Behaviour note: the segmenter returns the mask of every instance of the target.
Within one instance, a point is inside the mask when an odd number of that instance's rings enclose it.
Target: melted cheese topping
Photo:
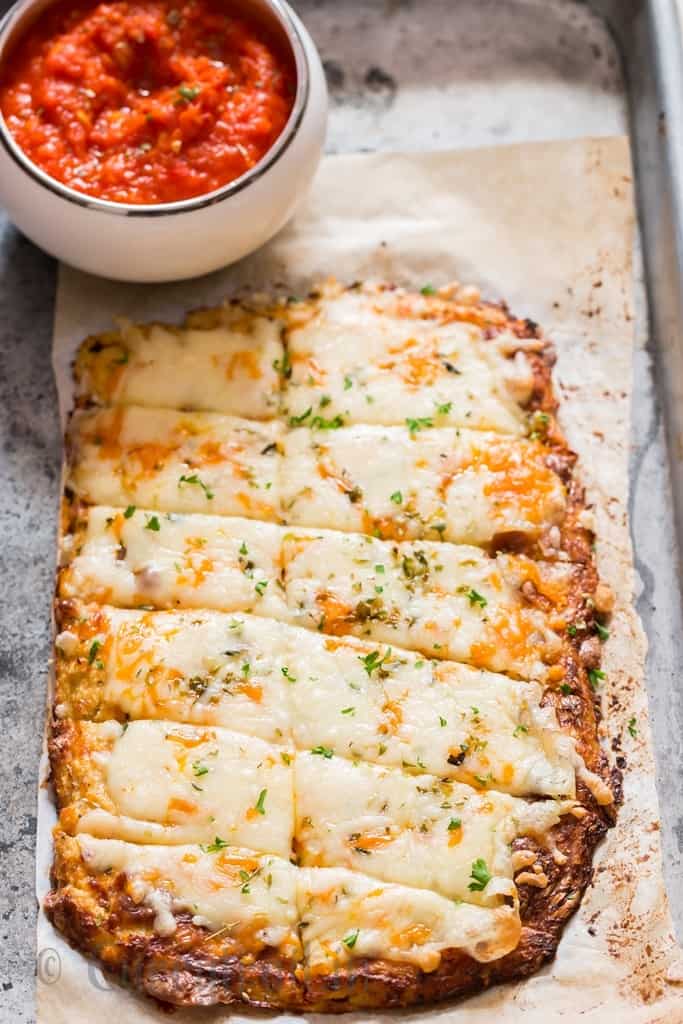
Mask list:
[[[446,662],[435,663],[402,650],[367,645],[289,630],[292,640],[288,675],[297,681],[288,688],[294,741],[301,750],[323,747],[345,758],[423,771],[469,783],[477,789],[480,785],[522,795],[532,793],[553,796],[573,796],[575,791],[573,742],[560,731],[552,709],[541,707],[542,690],[537,684],[516,682],[508,678]]]
[[[190,315],[186,328],[174,328],[156,324],[139,327],[123,321],[119,331],[85,343],[78,356],[76,369],[80,393],[94,398],[102,404],[129,404],[163,406],[171,408],[208,410],[259,419],[269,418],[277,409],[281,376],[277,368],[283,359],[282,322],[240,309],[229,307]]]
[[[326,973],[348,965],[353,959],[367,957],[410,962],[425,971],[436,970],[444,949],[459,949],[479,961],[486,962],[503,956],[517,946],[521,931],[518,909],[508,906],[488,907],[452,901],[430,891],[392,884],[382,884],[365,875],[340,868],[302,869],[297,877],[300,910],[302,914],[304,955],[308,969],[313,973]]]
[[[574,568],[561,563],[545,565],[503,554],[492,559],[477,548],[427,542],[392,544],[367,537],[322,531],[314,535],[247,520],[202,516],[156,516],[138,509],[127,519],[119,509],[91,508],[84,542],[61,578],[61,594],[121,605],[164,607],[205,607],[231,611],[250,611],[332,634],[349,633],[422,651],[430,656],[468,662],[477,667],[543,680],[563,650],[558,631],[566,626],[562,614]],[[557,614],[550,616],[529,605],[519,589],[529,581],[555,604]]]
[[[403,424],[406,417],[438,419],[438,423],[518,434],[524,431],[524,416],[520,407],[530,396],[533,382],[527,361],[507,358],[505,344],[487,340],[481,327],[471,322],[434,323],[419,319],[419,310],[398,317],[390,307],[390,300],[351,291],[320,301],[304,324],[288,333],[288,348],[292,371],[285,398],[290,415],[301,417],[308,409],[328,419],[340,415],[346,423]]]
[[[287,617],[286,606],[279,585],[281,532],[276,526],[244,519],[164,514],[140,510],[96,507],[89,509],[84,539],[61,578],[60,595],[131,607],[147,606],[158,607],[212,608],[226,611],[251,610],[278,618]]]
[[[515,895],[510,844],[515,837],[528,831],[543,833],[559,821],[563,808],[552,800],[530,804],[506,794],[486,790],[487,780],[482,780],[481,790],[426,775],[412,777],[403,772],[313,752],[297,754],[295,770],[297,837],[301,865],[316,867],[346,867],[389,882],[432,889],[447,897],[492,906],[500,905],[504,897]],[[472,886],[474,863],[483,859],[489,876],[484,886]]]
[[[283,431],[279,423],[260,424],[247,420],[207,413],[179,413],[168,410],[131,406],[84,412],[75,415],[72,425],[71,442],[74,457],[70,483],[77,494],[90,503],[117,505],[139,504],[147,508],[173,512],[206,512],[275,521],[279,514],[278,461],[277,443]]]
[[[135,903],[149,905],[155,912],[155,930],[161,935],[171,935],[176,929],[176,913],[190,914],[194,923],[231,937],[242,936],[247,929],[262,945],[280,947],[286,943],[294,955],[299,954],[297,886],[297,871],[288,861],[277,857],[255,855],[252,850],[230,847],[208,853],[198,846],[171,847],[136,845],[113,839],[100,839],[81,834],[78,839],[82,859],[89,873],[95,876],[114,872],[126,875],[126,891]]]
[[[561,564],[544,566],[504,554],[492,559],[476,548],[427,542],[391,544],[370,538],[319,531],[316,535],[288,534],[282,545],[288,603],[297,623],[332,634],[348,633],[421,651],[430,656],[467,662],[475,666],[544,681],[562,649],[562,641],[549,622],[560,629],[565,625],[560,615],[553,619],[529,605],[519,589],[532,574],[561,610],[573,569]]]
[[[209,413],[179,413],[168,410],[130,406],[82,412],[75,415],[71,432],[72,467],[70,485],[85,502],[126,506],[132,504],[172,512],[205,512],[312,526],[323,523],[333,528],[394,539],[421,537],[484,545],[511,533],[535,536],[562,520],[565,512],[565,490],[558,476],[545,465],[548,451],[540,442],[451,428],[409,430],[405,427],[358,426],[325,431],[300,428],[287,431],[280,422],[266,424]]]
[[[537,685],[447,662],[434,662],[404,651],[322,636],[265,619],[208,612],[134,612],[108,608],[94,627],[91,606],[74,608],[73,624],[56,639],[62,657],[58,665],[58,692],[60,675],[87,661],[94,642],[99,666],[93,662],[88,670],[101,689],[100,701],[108,713],[135,720],[148,718],[222,726],[276,743],[290,742],[304,750],[323,745],[341,756],[400,767],[405,763],[437,775],[477,785],[477,777],[489,779],[489,785],[508,793],[574,796],[576,753],[570,738],[561,733],[551,707],[541,707],[542,689]]]
[[[301,919],[307,967],[312,970],[332,970],[358,957],[376,957],[415,963],[427,971],[437,968],[442,949],[460,949],[481,962],[498,958],[516,946],[521,928],[516,908],[504,906],[492,908],[451,901],[429,891],[381,883],[367,876],[342,869],[298,869],[282,859],[231,847],[210,854],[196,846],[167,847],[136,845],[82,835],[77,838],[87,872],[95,877],[115,872],[126,875],[126,894],[136,903],[153,909],[155,930],[162,935],[172,935],[177,927],[176,914],[191,914],[193,922],[223,936],[285,948],[296,960],[302,956],[296,926]]]
[[[102,647],[106,652],[103,700],[132,719],[160,719],[226,727],[273,742],[286,742],[291,736],[288,696],[289,685],[282,671],[287,664],[286,635],[287,628],[269,620],[207,612],[184,612],[138,613],[111,608],[108,612],[108,631]]]
[[[557,475],[544,465],[547,451],[539,442],[505,438],[480,432],[451,429],[423,429],[411,432],[407,427],[380,427],[361,425],[324,432],[299,429],[287,434],[282,469],[282,501],[288,523],[316,527],[323,523],[331,528],[395,539],[427,537],[482,546],[507,533],[534,534],[562,520],[565,510],[564,488]]]
[[[222,841],[287,858],[290,854],[293,831],[293,787],[291,757],[259,740],[222,729],[210,729],[151,721],[131,722],[125,730],[117,723],[81,723],[78,731],[85,746],[88,778],[100,783],[86,792],[89,805],[78,818],[77,830],[101,837],[146,843],[211,843],[217,835]]]

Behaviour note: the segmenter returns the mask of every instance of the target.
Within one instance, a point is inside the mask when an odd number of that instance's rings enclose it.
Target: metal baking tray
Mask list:
[[[634,152],[641,231],[636,263],[638,279],[630,509],[638,581],[638,607],[649,638],[648,687],[657,761],[665,874],[679,937],[683,936],[683,690],[677,678],[682,663],[683,622],[678,564],[683,507],[683,37],[674,0],[410,0],[292,0],[319,45],[331,90],[329,152],[456,148],[555,138],[630,132]],[[60,457],[58,416],[49,360],[54,263],[3,226],[0,212],[0,301],[3,331],[0,340],[0,423],[6,435],[0,450],[0,523],[3,529],[4,624],[0,634],[0,688],[9,742],[2,745],[5,889],[0,895],[4,964],[0,1022],[27,1024],[34,1019],[32,996],[34,970],[33,849],[35,790],[45,688]]]

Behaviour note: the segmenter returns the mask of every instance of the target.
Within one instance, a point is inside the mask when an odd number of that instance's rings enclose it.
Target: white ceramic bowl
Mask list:
[[[311,182],[322,152],[327,116],[327,91],[320,59],[311,37],[294,12],[282,0],[241,0],[241,5],[265,18],[288,46],[296,65],[297,89],[291,116],[276,143],[248,173],[212,193],[175,203],[144,205],[116,203],[86,196],[56,181],[29,160],[13,139],[0,113],[0,202],[21,231],[50,254],[78,268],[110,278],[140,282],[168,281],[198,276],[234,262],[261,246],[286,223]],[[52,0],[19,0],[0,23],[0,63],[14,40]]]

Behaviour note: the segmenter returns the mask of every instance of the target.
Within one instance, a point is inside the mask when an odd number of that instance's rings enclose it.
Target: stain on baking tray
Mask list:
[[[378,65],[370,65],[361,76],[357,74],[350,78],[340,63],[333,59],[327,59],[322,62],[331,101],[339,104],[351,102],[358,104],[381,104],[385,109],[391,107],[394,102],[399,86],[394,76]]]
[[[322,63],[325,74],[328,88],[331,98],[336,98],[338,94],[343,92],[345,84],[345,72],[339,63],[334,60],[326,60]]]
[[[365,74],[364,82],[368,89],[374,93],[385,93],[392,101],[397,89],[396,80],[388,73],[381,68],[376,66],[371,66]]]

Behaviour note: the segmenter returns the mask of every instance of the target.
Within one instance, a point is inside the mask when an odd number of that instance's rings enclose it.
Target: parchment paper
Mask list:
[[[643,674],[645,641],[632,607],[633,571],[626,512],[632,343],[631,263],[633,212],[629,155],[626,139],[610,138],[418,155],[379,154],[330,157],[323,163],[311,193],[292,224],[262,251],[232,268],[197,281],[165,286],[132,286],[103,281],[63,267],[59,282],[53,354],[63,417],[72,403],[69,361],[83,336],[110,327],[113,316],[175,320],[190,308],[217,303],[242,287],[298,291],[331,272],[343,280],[381,278],[414,285],[458,280],[479,285],[486,298],[506,298],[515,314],[540,321],[556,343],[559,359],[556,374],[563,426],[581,457],[581,475],[597,508],[599,569],[618,597],[605,656],[603,740],[612,758],[616,749],[626,760],[624,799],[617,822],[598,852],[593,883],[563,937],[555,961],[532,978],[458,1003],[398,1014],[409,1020],[466,1024],[566,1021],[681,1024],[683,1020],[683,968],[673,936],[662,879],[657,802]],[[38,930],[38,1024],[88,1024],[102,1020],[141,1024],[168,1021],[168,1014],[143,997],[105,980],[97,968],[68,948],[41,913]],[[40,795],[37,887],[40,898],[46,891],[54,810],[45,786]],[[174,1022],[234,1020],[237,1024],[258,1015],[224,1009],[175,1012]],[[346,1020],[389,1022],[397,1013],[350,1014]],[[291,1015],[267,1015],[270,1020],[294,1021]],[[626,723],[635,718],[636,736],[630,736]]]

